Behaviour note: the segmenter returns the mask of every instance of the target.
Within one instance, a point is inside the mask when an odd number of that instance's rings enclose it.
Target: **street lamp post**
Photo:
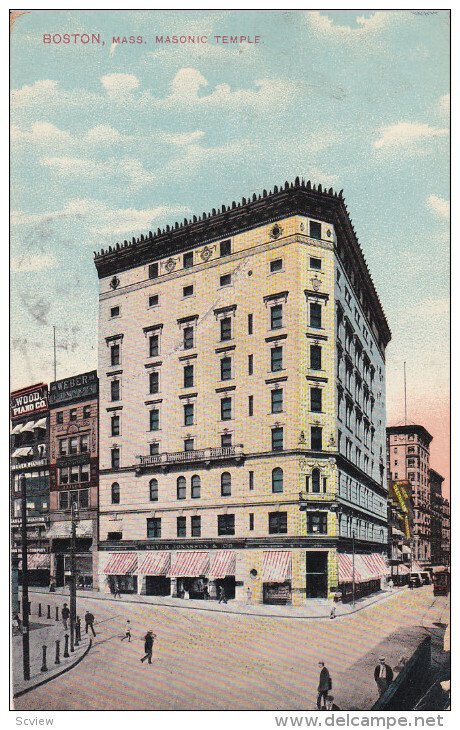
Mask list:
[[[354,608],[355,606],[355,585],[356,587],[355,578],[355,532],[353,529],[352,536],[352,604]]]
[[[78,519],[78,507],[76,502],[72,501],[71,508],[71,543],[70,550],[71,572],[70,595],[70,651],[74,651],[76,616],[76,562],[75,558],[76,546],[76,523]]]
[[[22,636],[23,658],[23,674],[24,680],[30,680],[30,657],[29,634],[29,603],[27,549],[27,505],[26,482],[25,474],[21,474],[20,478],[21,488],[21,532],[22,554]]]

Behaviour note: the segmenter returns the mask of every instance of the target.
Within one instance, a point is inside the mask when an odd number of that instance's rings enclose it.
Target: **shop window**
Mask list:
[[[116,482],[112,484],[111,489],[111,503],[114,504],[120,504],[120,488],[119,484]]]
[[[272,493],[283,493],[283,488],[284,478],[283,471],[281,468],[278,467],[272,470]]]

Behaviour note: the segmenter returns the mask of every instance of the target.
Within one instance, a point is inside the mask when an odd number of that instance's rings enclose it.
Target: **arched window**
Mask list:
[[[115,482],[115,483],[112,484],[111,489],[111,500],[112,504],[119,504],[120,502],[120,488],[119,484]]]
[[[156,479],[151,479],[149,483],[149,495],[150,501],[158,501],[158,480]]]
[[[314,468],[312,472],[312,492],[315,493],[319,493],[320,491],[320,471],[318,468]]]
[[[278,467],[272,470],[272,493],[279,493],[283,492],[283,470]]]
[[[231,494],[231,474],[228,472],[223,472],[221,475],[221,496],[230,496]]]
[[[201,494],[201,480],[199,476],[197,475],[193,475],[191,481],[191,497],[195,499],[196,498],[200,498]]]
[[[185,477],[182,476],[177,478],[177,498],[178,500],[182,499],[186,499],[186,481]]]

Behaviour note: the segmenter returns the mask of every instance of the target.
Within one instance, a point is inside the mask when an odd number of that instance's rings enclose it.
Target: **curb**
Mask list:
[[[80,663],[86,656],[90,650],[92,646],[92,639],[90,639],[88,646],[82,655],[73,663],[68,665],[54,675],[47,677],[33,685],[28,687],[13,694],[13,699],[20,697],[35,689],[44,685],[48,683],[61,676],[72,669]]]
[[[96,600],[118,604],[127,604],[149,606],[153,607],[158,606],[164,608],[169,608],[186,611],[198,611],[223,614],[236,616],[240,615],[247,616],[254,616],[262,618],[296,620],[331,620],[328,612],[321,616],[315,615],[306,616],[292,615],[284,615],[269,613],[262,614],[249,611],[231,611],[223,609],[217,610],[203,606],[180,606],[173,604],[156,603],[151,601],[143,601],[127,599],[105,598],[101,598],[101,594],[97,595],[83,595],[78,597],[85,599]],[[398,595],[406,589],[402,588],[401,590],[385,594],[365,606],[358,607],[346,613],[336,615],[334,620],[338,620],[346,618],[358,612],[371,608],[372,606]],[[67,593],[63,593],[56,591],[55,595],[67,596]],[[41,594],[41,591],[32,591],[30,592]]]

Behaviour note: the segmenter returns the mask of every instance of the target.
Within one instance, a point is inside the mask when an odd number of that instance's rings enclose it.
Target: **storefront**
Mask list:
[[[109,589],[111,593],[121,593],[130,594],[137,593],[138,589],[138,578],[137,574],[138,562],[138,557],[136,553],[130,552],[110,553],[104,572]]]
[[[262,581],[263,583],[263,602],[269,604],[279,604],[284,605],[292,603],[292,553],[289,551],[264,551],[263,556]]]
[[[208,589],[208,579],[210,564],[209,552],[201,551],[185,551],[177,552],[172,562],[168,576],[171,580],[171,595],[183,598],[206,598]]]
[[[383,556],[377,553],[369,554],[356,554],[338,553],[339,583],[339,589],[342,595],[342,602],[348,602],[353,600],[353,582],[355,587],[354,594],[355,599],[361,598],[381,590],[381,580],[389,574],[389,569]]]
[[[170,570],[171,562],[171,553],[167,551],[153,551],[139,561],[138,576],[140,583],[140,592],[146,595],[163,596],[168,596],[171,592],[171,579],[167,577]]]
[[[71,538],[72,524],[70,519],[52,522],[46,536],[50,541],[52,555],[54,564],[52,573],[57,587],[62,587],[70,584],[71,578]],[[79,520],[76,524],[75,559],[77,589],[90,589],[93,585],[93,558],[92,554],[93,544],[93,520]]]
[[[30,586],[34,586],[41,587],[49,585],[50,573],[50,555],[46,553],[28,553],[27,560],[27,568]],[[22,559],[19,558],[19,583],[22,583]]]
[[[220,590],[223,589],[226,599],[235,599],[235,592],[236,584],[235,580],[236,564],[236,552],[229,550],[219,550],[211,553],[209,575],[209,583],[208,587],[209,593],[209,597],[213,597],[214,592],[219,596]]]

